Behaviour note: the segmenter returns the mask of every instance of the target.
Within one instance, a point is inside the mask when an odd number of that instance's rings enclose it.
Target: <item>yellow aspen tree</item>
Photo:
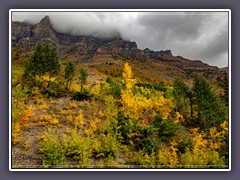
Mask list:
[[[127,62],[124,64],[124,71],[122,75],[123,75],[124,81],[126,85],[126,89],[129,90],[133,87],[136,82],[136,80],[137,79],[133,78],[133,75],[132,70],[130,66]]]
[[[136,82],[136,79],[133,78],[133,74],[130,65],[127,63],[125,63],[124,67],[124,71],[122,75],[124,80],[125,86],[126,84],[126,89],[124,90],[122,90],[122,95],[121,93],[123,108],[125,115],[127,115],[131,117],[134,117],[134,113],[136,110],[136,106],[138,102],[135,101],[134,96],[132,92],[132,88]]]

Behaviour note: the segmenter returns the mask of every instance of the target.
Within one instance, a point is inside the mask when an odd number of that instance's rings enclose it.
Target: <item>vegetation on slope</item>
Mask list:
[[[115,76],[105,75],[102,81],[94,77],[105,73],[80,65],[75,66],[71,62],[64,64],[57,61],[57,54],[53,48],[38,44],[30,60],[22,65],[13,64],[12,81],[12,142],[13,168],[106,168],[228,168],[228,107],[225,102],[226,98],[222,98],[214,92],[212,88],[205,79],[196,74],[193,83],[190,87],[183,79],[177,78],[170,84],[147,82],[135,77],[130,63],[124,61],[121,75]],[[115,64],[105,64],[110,69]],[[52,56],[47,56],[52,50]],[[58,64],[53,67],[53,63]]]

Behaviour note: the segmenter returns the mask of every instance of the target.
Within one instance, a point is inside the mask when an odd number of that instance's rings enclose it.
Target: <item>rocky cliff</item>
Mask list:
[[[108,55],[115,59],[133,60],[140,61],[143,63],[149,60],[165,64],[170,67],[178,68],[184,73],[186,77],[190,77],[196,72],[201,74],[208,79],[213,80],[220,75],[220,71],[218,67],[211,66],[199,60],[191,60],[184,58],[180,56],[174,56],[170,50],[166,50],[154,51],[147,48],[143,50],[138,49],[136,42],[126,41],[122,39],[119,33],[115,36],[106,38],[101,37],[87,36],[75,36],[67,34],[60,33],[55,31],[52,26],[50,18],[46,16],[38,23],[34,25],[27,24],[22,22],[12,22],[12,47],[18,48],[33,49],[36,43],[40,41],[45,44],[48,43],[57,46],[59,50],[59,56],[61,60],[67,59],[65,58],[70,55],[77,59],[83,59],[90,58],[96,55],[103,56]]]

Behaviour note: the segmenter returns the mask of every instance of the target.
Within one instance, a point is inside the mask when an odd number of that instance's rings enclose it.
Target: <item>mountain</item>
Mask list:
[[[156,75],[152,75],[156,79],[160,76],[165,76],[162,78],[168,80],[178,76],[182,76],[190,80],[194,73],[199,73],[209,80],[215,80],[221,74],[221,70],[217,67],[208,65],[199,60],[190,60],[180,56],[174,56],[170,50],[166,50],[154,51],[147,48],[141,51],[137,46],[136,42],[127,41],[122,39],[120,33],[116,32],[116,34],[111,37],[102,37],[93,35],[89,36],[75,36],[57,32],[53,27],[50,19],[47,15],[37,24],[33,25],[22,22],[12,22],[12,48],[20,50],[18,49],[32,50],[38,41],[41,41],[44,45],[46,43],[57,46],[59,52],[59,56],[62,61],[67,60],[72,60],[78,63],[84,62],[84,60],[90,61],[99,58],[105,63],[104,58],[112,61],[129,60],[133,61],[141,66],[140,69],[147,69],[149,73],[153,73]]]

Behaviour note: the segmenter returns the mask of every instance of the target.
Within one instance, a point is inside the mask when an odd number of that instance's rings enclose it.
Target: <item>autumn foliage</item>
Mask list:
[[[228,119],[227,106],[221,102],[206,80],[198,76],[193,81],[192,85],[188,85],[181,79],[176,79],[173,83],[158,85],[147,84],[134,76],[133,70],[127,61],[124,65],[122,77],[108,77],[106,81],[93,83],[90,87],[87,78],[87,71],[83,69],[76,71],[73,63],[68,62],[65,67],[65,72],[60,66],[55,73],[48,71],[48,77],[55,77],[52,81],[48,78],[44,80],[44,75],[34,74],[34,84],[30,86],[20,83],[12,88],[12,143],[14,148],[21,144],[27,151],[39,155],[42,167],[47,168],[61,167],[66,168],[72,167],[79,168],[161,168],[228,168]],[[73,95],[77,92],[87,97],[74,100]],[[34,134],[34,142],[25,139],[29,132]],[[38,149],[30,151],[34,144]],[[73,92],[72,87],[78,87]],[[39,51],[45,51],[41,47]],[[48,89],[46,94],[44,88]],[[45,47],[47,52],[49,47]]]

